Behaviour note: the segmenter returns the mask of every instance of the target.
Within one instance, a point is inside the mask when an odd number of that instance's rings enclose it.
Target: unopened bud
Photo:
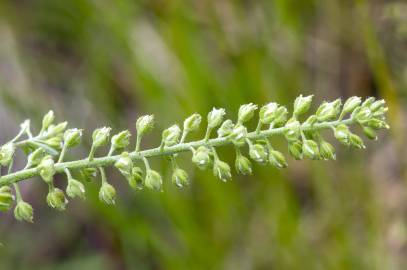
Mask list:
[[[184,130],[187,132],[194,131],[198,129],[202,120],[202,116],[196,113],[187,118],[184,122]]]
[[[177,144],[181,135],[181,130],[178,125],[175,124],[169,128],[163,131],[162,136],[162,141],[164,144],[164,145],[168,147]]]
[[[370,107],[373,103],[375,101],[375,97],[371,97],[367,98],[362,104],[362,107]]]
[[[181,188],[189,185],[189,178],[187,173],[185,170],[178,168],[176,168],[173,173],[172,176],[172,183],[178,187]]]
[[[245,143],[246,138],[247,134],[247,130],[245,126],[239,125],[238,126],[234,128],[230,136],[231,140],[232,140],[233,144],[239,147],[243,146]]]
[[[268,156],[266,147],[264,145],[257,143],[255,144],[250,144],[249,147],[249,154],[252,159],[259,163],[263,164],[267,163],[267,158]]]
[[[364,107],[359,110],[358,111],[358,112],[354,114],[354,119],[360,123],[363,123],[367,121],[372,118],[372,113],[370,109],[366,107]]]
[[[214,175],[224,182],[225,182],[231,179],[231,170],[229,165],[228,164],[224,162],[219,160],[215,160],[213,168],[213,171]]]
[[[233,120],[227,119],[229,120],[225,120],[217,131],[218,135],[219,138],[224,137],[226,137],[230,135],[233,131],[234,126],[235,126],[232,121]]]
[[[350,134],[349,130],[347,126],[343,124],[342,124],[335,127],[334,135],[336,139],[340,142],[345,145],[349,145],[350,144],[349,140],[349,136]]]
[[[289,142],[288,148],[289,150],[290,155],[297,160],[299,160],[303,159],[302,146],[302,142],[298,140],[297,141]]]
[[[68,124],[68,122],[64,121],[66,122],[62,122],[54,126],[55,125],[50,125],[48,128],[47,133],[49,136],[54,135],[56,135],[62,133],[66,128]]]
[[[54,161],[51,156],[45,156],[41,161],[39,165],[38,164],[38,168],[40,175],[45,182],[47,183],[51,183],[53,179],[54,173],[55,175]]]
[[[162,187],[162,178],[160,174],[156,171],[150,169],[146,171],[145,186],[149,189],[157,191],[161,191]]]
[[[82,130],[75,128],[73,129],[69,129],[65,131],[64,136],[64,142],[67,147],[73,147],[79,144],[81,140],[82,134]]]
[[[278,108],[278,104],[273,102],[272,102],[263,106],[260,110],[259,115],[261,123],[266,125],[271,123],[275,118],[276,116],[276,112]]]
[[[288,121],[286,125],[285,124],[286,129],[284,133],[285,137],[289,142],[292,141],[297,141],[300,136],[300,125],[299,121],[293,119],[289,121]]]
[[[281,106],[276,110],[274,120],[272,121],[275,127],[279,127],[283,125],[287,122],[288,112],[287,108],[283,106]]]
[[[254,111],[257,110],[258,106],[252,103],[248,103],[250,104],[245,104],[241,106],[240,106],[238,114],[238,123],[244,123],[252,119],[254,114]]]
[[[10,142],[0,147],[0,165],[3,166],[8,166],[10,163],[12,161],[15,150],[14,144]]]
[[[313,97],[313,95],[311,95],[304,97],[301,95],[298,97],[297,97],[294,103],[294,115],[297,116],[306,113],[309,109],[310,108]]]
[[[221,108],[219,109],[213,108],[211,112],[210,111],[207,118],[208,122],[208,127],[210,128],[214,128],[218,126],[222,123],[224,115],[225,115],[225,109]]]
[[[271,150],[269,154],[269,162],[274,166],[278,168],[286,168],[288,165],[284,156],[281,152],[275,150]]]
[[[208,148],[204,146],[200,146],[197,150],[195,150],[193,154],[192,161],[198,168],[203,169],[207,169],[210,165],[211,163],[210,152]]]
[[[127,147],[130,143],[130,139],[131,135],[129,131],[128,130],[124,130],[117,134],[112,137],[111,142],[112,147],[117,150],[118,149],[123,149]]]
[[[141,168],[137,167],[133,167],[131,176],[127,178],[129,185],[135,190],[141,190],[143,187],[143,172]]]
[[[104,127],[95,130],[92,135],[93,142],[93,146],[96,147],[100,147],[105,145],[108,143],[108,139],[110,135],[111,128],[109,127]]]
[[[240,154],[238,155],[237,156],[235,162],[236,171],[241,174],[244,175],[251,175],[252,173],[252,167],[251,163],[249,159]]]
[[[1,187],[0,188],[0,211],[8,211],[11,207],[13,203],[14,199],[14,197],[9,186],[3,186]]]
[[[84,168],[80,170],[80,174],[83,180],[90,182],[94,180],[95,177],[96,179],[97,173],[97,169],[92,167],[87,167],[89,168]]]
[[[53,122],[55,118],[54,112],[51,109],[43,118],[42,122],[42,126],[43,130],[46,130]]]
[[[343,115],[348,113],[352,113],[361,103],[361,98],[356,96],[355,96],[348,98],[346,102],[345,102],[343,107],[342,112]]]
[[[377,136],[376,132],[373,128],[366,126],[364,127],[363,128],[363,132],[367,138],[373,140],[377,140]]]
[[[44,156],[45,152],[43,148],[38,148],[28,155],[27,162],[27,166],[28,168],[33,166],[37,166],[40,163]]]
[[[317,117],[320,122],[328,121],[336,118],[339,113],[340,109],[341,102],[340,99],[338,99],[332,102],[324,102],[318,109],[316,113]]]
[[[66,193],[69,197],[73,198],[77,197],[83,199],[85,199],[85,188],[84,184],[77,180],[71,178],[69,179],[68,180],[68,184],[66,189]]]
[[[26,221],[32,223],[33,221],[33,209],[31,205],[21,200],[21,201],[18,202],[14,210],[14,214],[15,218],[19,221]]]
[[[334,147],[329,143],[323,140],[322,140],[320,144],[320,153],[321,157],[325,160],[336,160],[336,156]]]
[[[356,148],[361,149],[363,149],[367,147],[364,144],[363,140],[358,136],[356,134],[350,133],[349,138],[350,145]]]
[[[303,142],[302,149],[303,155],[311,159],[318,159],[319,157],[319,150],[318,145],[315,141],[311,140],[304,140]]]
[[[389,129],[389,125],[384,121],[374,118],[372,118],[366,122],[366,125],[374,129]]]
[[[99,191],[99,200],[108,205],[113,205],[115,204],[116,192],[115,188],[110,184],[106,182],[104,183],[103,183]]]
[[[138,136],[142,136],[150,132],[154,127],[154,116],[152,115],[144,115],[137,119],[136,123],[136,127],[138,134]]]
[[[46,140],[45,143],[49,146],[56,149],[61,149],[62,147],[62,143],[63,139],[61,135],[62,134],[60,134],[56,136]]]
[[[50,207],[55,209],[59,211],[63,211],[66,209],[66,205],[68,202],[64,195],[63,191],[58,188],[52,188],[49,192],[46,199],[47,201],[47,203]]]
[[[128,152],[123,152],[118,160],[116,161],[115,166],[126,178],[131,176],[133,167],[133,163],[130,157]]]
[[[384,107],[384,106],[386,102],[382,99],[383,100],[378,100],[372,103],[369,107],[372,112],[375,112],[381,108]]]

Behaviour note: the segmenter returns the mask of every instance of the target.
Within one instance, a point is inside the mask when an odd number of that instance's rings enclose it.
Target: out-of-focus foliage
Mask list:
[[[120,195],[115,207],[106,207],[97,201],[97,183],[88,183],[89,193],[87,203],[73,201],[66,212],[58,214],[44,206],[45,187],[35,180],[22,185],[26,200],[33,204],[38,217],[33,225],[17,223],[11,216],[0,215],[0,269],[405,269],[407,236],[406,217],[407,193],[405,127],[407,87],[406,21],[407,5],[402,1],[309,1],[275,0],[253,1],[173,1],[153,0],[144,1],[28,0],[24,1],[1,1],[0,6],[0,140],[4,142],[15,133],[15,122],[28,117],[39,120],[41,115],[51,108],[75,125],[90,130],[110,122],[115,129],[133,128],[136,116],[153,112],[164,128],[194,112],[205,113],[214,106],[237,112],[239,104],[251,102],[259,104],[272,100],[286,105],[299,94],[314,94],[319,101],[354,95],[383,97],[389,102],[391,133],[364,152],[341,149],[337,162],[320,163],[291,161],[287,171],[258,167],[255,177],[234,177],[232,182],[222,183],[208,173],[188,168],[193,180],[190,187],[180,191],[171,185],[169,164],[165,162],[153,164],[166,173],[163,193],[129,191],[124,180],[112,169],[109,179],[118,189]],[[233,162],[232,151],[219,152],[226,161]],[[149,146],[161,136],[158,132],[142,145]],[[58,185],[66,185],[61,178]]]

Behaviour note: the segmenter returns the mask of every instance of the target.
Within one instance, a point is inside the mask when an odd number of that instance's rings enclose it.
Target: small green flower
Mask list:
[[[318,145],[315,141],[306,139],[308,140],[304,140],[302,146],[302,152],[304,156],[309,158],[312,159],[318,159],[319,157],[319,150]]]
[[[14,197],[9,186],[3,186],[1,187],[0,188],[0,211],[8,211],[11,207],[13,203],[14,199]]]
[[[133,163],[128,152],[123,152],[118,160],[116,161],[115,166],[126,178],[131,176],[133,167]]]
[[[154,116],[152,115],[144,115],[137,119],[136,125],[137,133],[138,131],[138,136],[143,136],[148,133],[151,132],[154,127]]]
[[[244,123],[252,119],[254,115],[254,111],[257,110],[258,106],[252,103],[248,103],[250,104],[245,104],[240,106],[238,114],[238,123]]]
[[[210,152],[208,148],[204,146],[200,146],[197,150],[195,150],[193,154],[192,161],[198,168],[202,169],[206,169],[211,165],[211,161]]]
[[[282,106],[281,106],[276,110],[274,119],[272,123],[274,124],[274,127],[279,127],[284,125],[287,121],[288,115],[288,111],[286,107]]]
[[[377,136],[376,132],[373,128],[366,126],[364,127],[363,128],[363,132],[367,138],[373,140],[377,140]]]
[[[228,136],[232,133],[235,126],[232,121],[233,120],[227,119],[229,120],[225,120],[217,131],[218,136],[219,138],[223,137],[227,137]]]
[[[177,144],[181,135],[181,130],[178,125],[175,124],[169,128],[163,131],[162,136],[162,141],[164,145],[168,147]]]
[[[231,171],[230,166],[226,163],[222,161],[218,160],[215,160],[213,168],[213,171],[214,175],[224,182],[231,180]]]
[[[225,109],[221,108],[219,109],[213,108],[211,112],[209,113],[207,118],[208,120],[208,127],[210,128],[214,128],[218,126],[222,123],[224,115],[226,114],[225,111]]]
[[[163,182],[162,179],[161,175],[156,171],[150,169],[146,171],[145,186],[149,189],[157,191],[161,191]]]
[[[348,99],[347,100],[343,106],[342,113],[343,115],[348,113],[352,113],[359,105],[360,107],[361,102],[361,98],[359,97],[353,96],[355,97],[351,97]]]
[[[240,154],[238,155],[237,156],[235,162],[235,167],[237,172],[243,175],[251,175],[252,173],[252,167],[251,163],[249,159]]]
[[[286,129],[284,134],[286,139],[290,142],[291,141],[295,141],[299,138],[301,133],[300,132],[300,125],[299,121],[292,119],[285,124]]]
[[[360,137],[355,134],[351,133],[349,136],[349,141],[351,146],[356,147],[354,148],[362,149],[366,148],[366,147],[363,142],[363,141]]]
[[[68,202],[68,200],[66,199],[64,194],[63,191],[58,188],[54,188],[56,187],[52,188],[51,188],[48,194],[46,199],[47,201],[47,203],[50,207],[55,209],[59,211],[63,211],[66,209],[66,205]]]
[[[263,145],[259,143],[254,143],[256,144],[250,144],[249,147],[249,154],[252,159],[259,163],[263,164],[267,163],[268,157],[267,148]]]
[[[342,124],[340,125],[338,125],[334,130],[334,135],[336,139],[340,142],[345,145],[349,145],[350,144],[349,137],[350,133],[348,128],[346,125]]]
[[[99,191],[99,197],[100,201],[101,201],[108,205],[113,205],[115,204],[116,192],[115,188],[110,184],[106,182],[104,182],[101,187]]]
[[[54,161],[52,157],[48,155],[43,158],[38,166],[38,168],[40,175],[45,182],[47,183],[51,183],[56,172],[54,166]]]
[[[202,120],[202,116],[196,113],[187,118],[184,122],[184,131],[189,132],[194,131],[198,129]]]
[[[135,190],[139,190],[143,189],[143,172],[141,168],[137,167],[133,167],[132,171],[131,176],[130,176],[125,179],[127,179],[130,186]]]
[[[288,165],[284,156],[281,152],[275,150],[271,150],[269,154],[269,162],[274,166],[278,168],[286,168]]]
[[[43,148],[38,148],[32,152],[28,155],[27,162],[27,167],[37,166],[41,161],[44,157],[45,152]]]
[[[15,218],[19,221],[24,221],[22,220],[32,223],[33,221],[33,209],[31,205],[21,200],[21,201],[18,202],[14,210],[14,214]]]
[[[96,147],[100,147],[105,145],[108,143],[108,139],[110,135],[111,128],[109,127],[105,127],[97,129],[93,132],[92,138],[93,140],[93,146]]]
[[[276,112],[278,108],[278,104],[273,102],[272,102],[263,106],[260,110],[259,114],[260,120],[262,124],[271,124],[273,120],[274,120],[276,116]]]
[[[81,140],[82,134],[82,130],[75,128],[73,129],[69,129],[65,131],[64,136],[64,142],[67,147],[73,147],[79,144]]]
[[[296,141],[290,142],[288,146],[289,152],[291,156],[297,160],[299,160],[303,159],[302,142],[298,140]]]
[[[127,130],[125,130],[113,136],[111,140],[111,144],[114,149],[122,149],[127,148],[130,143],[130,139],[131,135],[129,131]]]
[[[325,160],[336,160],[336,156],[334,147],[329,143],[324,140],[322,140],[320,144],[320,153],[321,157]]]
[[[42,126],[43,130],[46,130],[53,122],[55,118],[54,112],[51,109],[43,118],[42,122]]]
[[[0,148],[0,165],[3,166],[8,166],[12,160],[15,150],[15,148],[13,143],[7,143]]]
[[[332,102],[325,102],[320,106],[316,112],[316,115],[318,119],[318,121],[322,122],[331,120],[335,119],[338,115],[340,111],[341,101],[342,100],[338,99]]]
[[[186,171],[179,168],[176,168],[173,173],[172,176],[172,183],[178,187],[182,188],[182,187],[190,185],[189,184],[189,179],[188,175]]]
[[[85,188],[84,184],[77,180],[71,178],[69,179],[68,180],[68,184],[66,189],[66,193],[69,197],[73,198],[77,197],[83,199],[85,199]]]
[[[231,134],[230,133],[230,137],[234,145],[238,147],[245,145],[246,141],[247,131],[246,127],[242,125],[237,125],[233,130]]]
[[[307,112],[309,109],[310,108],[313,97],[313,95],[310,95],[305,97],[301,95],[298,97],[297,97],[294,103],[294,110],[293,114],[296,116],[298,116]]]

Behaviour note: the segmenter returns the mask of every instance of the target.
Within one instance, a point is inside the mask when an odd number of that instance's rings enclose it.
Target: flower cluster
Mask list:
[[[15,205],[14,214],[17,220],[33,221],[33,210],[30,204],[24,201],[19,189],[18,182],[39,175],[48,187],[46,202],[50,207],[60,211],[65,210],[69,199],[77,198],[86,199],[86,188],[82,180],[91,181],[100,175],[101,181],[99,197],[102,202],[111,205],[115,203],[116,191],[113,185],[108,182],[104,167],[114,166],[123,176],[131,188],[138,191],[145,188],[156,191],[163,191],[163,178],[159,172],[151,168],[149,159],[158,156],[167,156],[173,167],[171,182],[179,188],[189,185],[190,181],[187,171],[181,168],[177,161],[177,153],[188,152],[192,153],[192,163],[202,170],[211,169],[216,177],[225,182],[232,179],[232,170],[229,164],[221,160],[215,147],[229,144],[235,148],[236,156],[234,166],[237,173],[250,176],[253,172],[252,161],[264,165],[269,164],[279,169],[287,167],[288,163],[284,154],[273,147],[269,137],[281,134],[288,142],[288,152],[294,159],[331,160],[336,159],[334,147],[322,137],[321,131],[331,129],[336,139],[342,144],[356,148],[365,148],[363,140],[349,129],[352,123],[359,125],[367,138],[377,140],[376,130],[389,128],[385,118],[387,108],[384,101],[370,97],[363,101],[358,97],[350,97],[343,105],[341,99],[330,102],[323,102],[314,114],[308,114],[314,96],[300,96],[295,100],[291,116],[285,106],[272,102],[259,107],[252,103],[242,105],[239,110],[236,122],[225,118],[225,109],[215,107],[206,117],[206,131],[204,139],[190,142],[184,142],[190,133],[198,130],[204,117],[196,113],[187,118],[182,125],[174,124],[162,132],[161,141],[158,147],[146,150],[140,150],[142,138],[152,131],[155,125],[154,115],[141,116],[136,122],[135,151],[127,150],[131,143],[131,133],[127,129],[111,136],[112,130],[108,127],[97,128],[93,133],[91,148],[87,157],[83,159],[65,162],[65,154],[72,148],[80,144],[83,132],[78,128],[67,129],[67,122],[55,123],[55,114],[51,111],[44,116],[40,132],[34,137],[31,132],[29,120],[24,121],[17,136],[0,147],[0,166],[8,167],[8,173],[0,177],[0,211],[7,211]],[[13,173],[13,160],[17,148],[22,148],[27,155],[26,167]],[[54,186],[54,176],[60,173],[66,174],[67,181],[65,191]],[[258,110],[257,128],[253,131],[249,132],[245,124],[255,117]],[[110,149],[106,155],[95,157],[99,149],[110,144]],[[77,172],[78,177],[74,177],[71,171]],[[215,130],[218,137],[212,139]],[[28,137],[21,141],[22,136]]]

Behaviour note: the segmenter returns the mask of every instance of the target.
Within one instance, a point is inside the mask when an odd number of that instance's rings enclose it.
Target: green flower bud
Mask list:
[[[157,191],[161,191],[163,182],[162,179],[161,175],[156,171],[150,169],[146,171],[145,186],[149,189]]]
[[[342,110],[342,114],[352,113],[361,103],[361,98],[356,96],[354,96],[349,98],[348,98],[344,105]]]
[[[0,188],[0,211],[8,211],[11,207],[13,203],[14,199],[14,197],[9,186],[3,186],[1,187]]]
[[[115,204],[116,192],[115,188],[111,185],[109,183],[105,182],[106,183],[103,183],[99,191],[99,200],[108,205],[113,205]]]
[[[139,136],[142,136],[150,132],[154,127],[154,116],[152,115],[146,115],[139,117],[136,123],[136,128]]]
[[[163,131],[162,136],[162,140],[165,146],[169,147],[174,145],[177,144],[181,135],[181,130],[178,125],[175,124],[169,128]]]
[[[247,128],[241,125],[239,125],[234,128],[232,133],[230,135],[231,141],[232,139],[233,144],[239,147],[243,146],[247,142],[245,142],[247,134]]]
[[[297,141],[300,136],[300,125],[299,121],[292,119],[288,121],[286,125],[285,124],[286,129],[284,132],[285,137],[289,142],[292,141]]]
[[[261,123],[266,125],[271,123],[275,118],[276,116],[276,112],[278,108],[278,104],[273,102],[272,102],[263,106],[260,110],[259,115]]]
[[[127,178],[129,185],[135,190],[139,190],[143,189],[143,172],[141,168],[137,167],[133,167],[131,176]]]
[[[354,120],[355,118],[357,122],[362,123],[366,122],[367,121],[372,118],[372,113],[370,109],[368,108],[361,108],[361,109],[357,111],[357,113],[354,114]],[[356,112],[356,110],[354,111]]]
[[[62,140],[63,140],[62,136],[57,135],[57,136],[51,138],[46,140],[45,143],[49,146],[57,149],[61,149],[62,147]]]
[[[367,126],[372,128],[375,129],[389,129],[389,125],[384,121],[374,118],[371,119],[366,122],[366,124]]]
[[[213,171],[214,175],[224,182],[225,182],[231,179],[231,170],[229,165],[228,164],[224,162],[219,160],[215,160],[213,168]]]
[[[335,138],[340,142],[345,145],[349,145],[350,144],[349,140],[349,136],[350,134],[349,130],[347,126],[343,124],[342,124],[335,127],[334,134]]]
[[[252,119],[254,115],[254,111],[257,110],[258,106],[252,103],[248,103],[250,104],[245,104],[240,106],[238,114],[238,123],[243,123],[248,121]]]
[[[108,143],[108,139],[110,135],[111,128],[109,127],[104,127],[95,130],[92,135],[93,143],[93,147],[100,147],[105,145]]]
[[[66,122],[62,122],[56,125],[51,125],[48,127],[47,134],[48,136],[60,134],[65,130],[68,124],[68,122],[64,121]]]
[[[189,184],[189,179],[188,175],[186,171],[179,168],[176,168],[173,173],[172,176],[172,183],[178,187],[182,188],[182,187],[190,185]]]
[[[68,180],[68,184],[66,189],[66,193],[69,197],[73,198],[78,197],[82,199],[85,199],[85,186],[79,181],[71,178],[69,179]]]
[[[311,117],[310,115],[304,123],[306,125],[312,126],[314,124],[318,121],[318,119],[316,115],[311,115]]]
[[[47,203],[50,207],[55,209],[59,211],[63,211],[66,209],[66,205],[68,202],[68,200],[66,199],[64,194],[63,191],[57,188],[52,188],[49,192],[46,199],[47,201]]]
[[[313,97],[313,95],[311,95],[304,97],[301,95],[298,97],[297,97],[294,103],[294,115],[297,116],[306,113],[309,109],[310,108]]]
[[[318,145],[315,141],[311,140],[304,140],[303,142],[302,149],[303,155],[311,159],[318,159],[319,157],[319,150]]]
[[[111,141],[111,145],[112,145],[114,149],[123,149],[127,147],[130,143],[130,140],[131,134],[128,130],[124,130],[117,134],[112,137]]]
[[[88,182],[90,182],[94,179],[96,178],[97,174],[97,170],[96,168],[88,167],[89,168],[84,168],[80,170],[80,174],[82,179]]]
[[[46,130],[53,122],[55,118],[54,112],[51,109],[43,118],[42,122],[42,126],[43,130]]]
[[[10,163],[12,161],[15,150],[14,144],[10,142],[0,147],[0,165],[3,166],[8,166]]]
[[[18,202],[14,210],[14,214],[15,218],[19,221],[24,221],[22,220],[33,223],[33,209],[31,205],[21,200],[21,201]]]
[[[53,179],[54,173],[55,175],[54,161],[51,156],[45,156],[41,161],[39,165],[38,164],[38,168],[40,175],[45,182],[47,183],[51,183]]]
[[[288,165],[284,156],[281,152],[275,150],[271,150],[269,154],[269,162],[274,166],[278,168],[286,168]]]
[[[297,141],[289,142],[288,148],[289,150],[290,155],[297,160],[299,160],[303,159],[302,144],[302,142],[298,140]]]
[[[288,112],[287,108],[283,106],[281,106],[276,110],[275,115],[273,122],[275,127],[279,127],[283,125],[287,122]]]
[[[322,140],[320,144],[320,153],[321,157],[325,160],[336,160],[336,156],[334,147],[329,143],[323,140]]]
[[[184,130],[187,132],[194,131],[198,129],[202,120],[202,116],[196,113],[187,118],[184,122]]]
[[[202,169],[207,169],[211,164],[210,152],[208,148],[204,146],[200,146],[198,149],[193,152],[192,162],[199,168]]]
[[[124,152],[120,155],[122,156],[116,161],[115,166],[126,178],[131,176],[132,175],[133,163],[130,157],[128,152]]]
[[[218,135],[219,138],[224,137],[226,137],[230,135],[233,131],[235,125],[233,124],[232,120],[229,120],[229,119],[223,122],[223,123],[217,131]]]
[[[318,121],[322,122],[331,120],[336,118],[338,115],[340,111],[340,107],[341,103],[340,99],[338,99],[332,102],[324,102],[318,109],[316,113],[316,115],[318,119]]]
[[[368,98],[362,103],[362,107],[370,107],[373,103],[375,100],[375,98],[374,97],[370,97]]]
[[[384,106],[386,102],[382,99],[383,100],[378,100],[372,103],[369,107],[372,112],[375,112],[381,108],[384,107]]]
[[[38,148],[32,152],[28,155],[27,162],[27,167],[37,166],[41,161],[43,158],[45,154],[45,152],[43,148]]]
[[[358,136],[352,133],[350,133],[349,138],[350,145],[354,147],[359,149],[363,149],[367,147],[364,144],[363,140]]]
[[[208,127],[210,128],[214,128],[218,126],[222,123],[224,115],[226,114],[225,111],[225,109],[221,108],[219,109],[213,108],[211,112],[210,111],[207,118],[208,122]]]
[[[238,155],[237,156],[235,162],[236,171],[241,174],[244,175],[251,175],[252,173],[252,167],[251,163],[249,159],[240,154]]]
[[[388,109],[387,107],[382,107],[380,108],[373,112],[373,113],[372,117],[377,118],[384,120],[385,116],[384,117],[385,113],[389,110]]]
[[[81,140],[82,134],[82,130],[75,128],[73,129],[69,129],[65,131],[64,136],[64,142],[67,147],[73,147],[79,144]]]
[[[267,149],[264,145],[257,143],[255,144],[250,144],[249,147],[249,156],[254,160],[259,163],[264,164],[267,162],[268,155],[267,153]]]
[[[365,126],[364,128],[363,126],[363,131],[365,135],[368,139],[375,140],[377,140],[377,135],[374,129],[370,128],[372,127]]]

